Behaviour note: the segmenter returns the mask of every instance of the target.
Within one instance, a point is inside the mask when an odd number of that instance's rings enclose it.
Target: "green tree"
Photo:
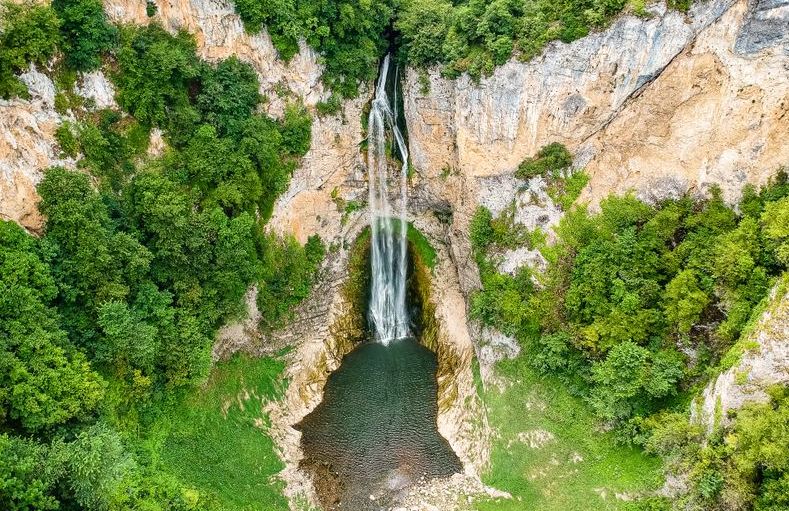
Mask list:
[[[51,253],[53,274],[60,290],[59,300],[65,326],[73,339],[92,352],[98,349],[100,341],[96,324],[98,306],[105,301],[125,301],[148,274],[152,254],[131,235],[117,231],[100,196],[91,186],[87,176],[60,168],[48,169],[38,189],[42,199],[39,209],[47,216],[45,244]]]
[[[84,356],[73,348],[58,323],[59,315],[49,307],[57,289],[46,265],[36,254],[35,241],[13,222],[0,221],[0,423],[9,422],[19,424],[27,430],[37,430],[64,423],[74,418],[87,416],[94,410],[103,395],[104,385],[100,377],[92,371]]]
[[[57,469],[47,459],[48,448],[34,441],[16,437],[3,433],[0,437],[0,506],[9,511],[40,511],[55,510],[59,508],[59,502],[52,494],[54,482],[50,474]]]
[[[118,104],[144,125],[157,126],[166,129],[174,142],[179,144],[184,142],[199,119],[199,113],[190,102],[189,90],[198,84],[201,69],[196,54],[194,38],[185,31],[173,36],[155,23],[142,28],[128,29],[122,33],[120,49],[117,56],[118,70],[112,77],[118,88],[117,95]]]
[[[15,74],[24,71],[30,63],[44,66],[54,54],[60,41],[59,28],[61,23],[52,7],[31,2],[16,3],[9,1],[5,1],[0,4],[0,97],[7,98],[19,95],[26,96],[27,90],[23,83],[16,78]]]
[[[68,66],[79,71],[88,71],[98,68],[101,63],[101,56],[113,48],[117,42],[118,33],[116,28],[107,21],[101,0],[53,0],[52,5],[61,21],[62,49],[65,55]]]
[[[590,394],[590,402],[601,418],[614,421],[630,418],[633,414],[649,412],[653,400],[668,396],[676,392],[676,384],[684,374],[682,360],[676,352],[662,351],[654,355],[647,349],[628,341],[619,344],[612,348],[605,360],[594,364],[592,370],[592,380],[595,385]]]
[[[64,478],[69,490],[69,495],[81,508],[89,510],[99,510],[108,509],[113,497],[123,490],[123,481],[130,477],[137,468],[135,460],[125,449],[118,433],[105,424],[100,422],[81,431],[72,442],[56,441],[52,447],[54,457],[63,461],[66,467]]]
[[[245,121],[249,118],[260,101],[259,84],[255,70],[248,64],[242,62],[234,56],[220,62],[216,67],[207,66],[201,76],[201,89],[196,99],[197,106],[200,110],[203,121],[213,125],[219,135],[238,137]]]
[[[684,270],[676,275],[666,286],[664,299],[666,318],[674,331],[681,336],[688,335],[693,325],[699,322],[701,314],[710,301],[709,297],[699,286],[698,280],[693,270]]]
[[[410,62],[417,66],[425,66],[441,60],[442,48],[449,29],[449,22],[453,6],[451,2],[444,0],[430,0],[428,1],[412,1],[404,2],[399,13],[395,26],[401,32],[403,39],[403,49],[407,54]]]
[[[247,155],[237,149],[236,145],[230,138],[219,138],[214,127],[210,125],[203,125],[195,133],[183,151],[172,155],[173,160],[169,167],[177,173],[188,176],[188,183],[196,190],[200,192],[202,206],[206,208],[219,207],[233,216],[244,211],[253,212],[255,204],[259,201],[262,191],[259,174]]]

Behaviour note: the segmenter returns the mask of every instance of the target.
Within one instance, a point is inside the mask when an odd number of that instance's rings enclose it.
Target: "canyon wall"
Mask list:
[[[785,0],[712,0],[696,3],[687,15],[653,5],[647,17],[623,16],[605,31],[568,44],[553,42],[541,56],[527,63],[511,61],[477,84],[467,77],[449,81],[432,69],[425,88],[417,71],[408,72],[405,98],[413,163],[420,171],[433,176],[447,169],[475,178],[513,173],[519,163],[550,142],[563,142],[576,156],[575,166],[584,167],[592,178],[581,199],[595,203],[610,192],[623,193],[632,188],[648,200],[719,184],[728,200],[735,200],[745,182],[763,183],[779,166],[789,163],[789,146],[781,141],[789,131],[789,3]]]
[[[35,187],[41,178],[43,169],[53,165],[61,165],[73,167],[75,161],[61,159],[55,146],[54,133],[63,118],[54,110],[55,87],[51,80],[43,73],[32,68],[27,72],[21,75],[21,79],[28,87],[30,99],[0,100],[0,219],[14,221],[34,232],[39,232],[43,224],[43,219],[37,209],[38,197]]]
[[[537,198],[517,212],[519,222],[548,230],[561,216],[538,179],[525,186],[511,175],[518,164],[548,142],[562,142],[576,155],[575,166],[584,167],[592,179],[579,200],[595,203],[608,194],[633,190],[652,201],[688,191],[702,193],[712,184],[720,185],[729,201],[735,199],[746,182],[762,183],[789,159],[789,0],[710,0],[696,4],[687,15],[653,4],[645,17],[622,15],[609,29],[569,44],[552,42],[540,56],[527,63],[512,60],[476,84],[466,76],[450,81],[433,69],[427,73],[429,87],[424,89],[418,71],[408,69],[404,85],[404,104],[414,171],[411,182],[412,219],[438,249],[440,260],[435,280],[438,318],[447,343],[455,347],[464,367],[453,377],[456,382],[454,402],[439,419],[439,427],[464,459],[470,476],[482,467],[472,451],[487,449],[478,432],[467,431],[463,421],[478,410],[463,410],[464,400],[474,396],[470,351],[481,344],[478,334],[467,327],[464,298],[480,284],[468,241],[468,220],[480,202],[496,212],[524,193]],[[261,353],[281,342],[299,345],[289,356],[288,375],[292,383],[282,405],[272,408],[277,442],[287,463],[288,494],[295,497],[312,491],[298,468],[298,433],[288,427],[316,405],[328,372],[339,363],[325,343],[329,327],[346,307],[339,294],[347,246],[366,223],[366,210],[344,211],[347,201],[367,199],[360,119],[371,92],[368,88],[333,116],[315,116],[311,147],[276,206],[269,227],[278,233],[294,235],[301,242],[316,233],[337,250],[324,265],[324,280],[298,314],[297,327],[265,340],[255,324],[254,291],[250,292],[250,320],[223,328],[215,353],[217,359],[240,349]],[[105,0],[106,11],[117,22],[144,24],[156,20],[173,32],[184,28],[195,35],[200,56],[212,61],[234,55],[254,66],[266,97],[265,112],[279,117],[288,101],[301,101],[310,108],[329,95],[320,81],[321,67],[314,52],[304,45],[288,64],[279,60],[267,34],[248,35],[227,0],[156,0],[157,13],[149,19],[145,1]],[[54,139],[55,128],[70,115],[54,111],[54,85],[45,75],[33,69],[22,77],[31,90],[31,100],[0,101],[0,218],[14,220],[36,233],[42,226],[35,189],[44,168],[54,164],[74,167],[75,161],[61,158]],[[78,92],[104,107],[112,104],[112,87],[102,74],[80,76]],[[508,254],[502,271],[509,271],[522,262],[540,264],[534,253]],[[773,338],[785,342],[786,328]]]
[[[692,421],[701,424],[710,432],[716,427],[729,425],[730,419],[729,412],[737,409],[748,403],[764,403],[769,401],[768,389],[771,385],[786,384],[789,380],[789,276],[784,276],[771,292],[764,310],[752,326],[746,330],[730,356],[734,356],[733,365],[710,382],[691,408]]]

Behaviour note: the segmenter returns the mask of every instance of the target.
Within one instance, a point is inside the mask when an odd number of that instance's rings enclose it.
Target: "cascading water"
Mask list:
[[[326,511],[378,511],[397,508],[412,486],[433,478],[448,477],[463,470],[461,462],[437,429],[438,413],[438,360],[435,353],[422,346],[412,336],[409,313],[406,307],[407,270],[407,148],[397,124],[397,71],[392,72],[388,55],[382,64],[368,121],[369,196],[371,223],[371,265],[369,321],[376,342],[361,343],[343,358],[340,367],[330,375],[324,389],[323,401],[295,427],[301,431],[301,444],[304,454],[300,467],[312,474],[318,498]],[[412,283],[413,308],[421,307],[419,281],[415,279]],[[403,162],[402,166],[389,164],[398,158]],[[395,100],[390,104],[386,86]]]
[[[369,307],[370,322],[373,327],[376,341],[384,344],[410,336],[409,320],[406,304],[407,234],[406,212],[407,204],[407,171],[408,151],[402,134],[397,125],[396,106],[390,103],[386,89],[391,56],[387,54],[382,64],[368,120],[368,162],[369,200],[371,219],[371,295]],[[387,151],[387,138],[389,134],[402,163],[400,175],[395,177],[400,183],[395,211],[390,204],[389,197],[390,168]],[[397,88],[395,83],[394,92],[395,96]]]

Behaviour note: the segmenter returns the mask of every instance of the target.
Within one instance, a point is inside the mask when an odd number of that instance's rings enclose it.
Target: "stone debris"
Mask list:
[[[530,431],[518,433],[515,440],[508,443],[508,447],[512,447],[514,442],[518,442],[524,444],[533,449],[537,449],[541,448],[555,439],[554,435],[548,431],[540,429],[536,429]]]

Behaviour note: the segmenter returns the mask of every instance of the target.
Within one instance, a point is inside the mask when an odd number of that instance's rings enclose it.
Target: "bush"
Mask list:
[[[303,248],[293,237],[279,239],[272,234],[265,238],[260,250],[263,263],[263,271],[259,281],[257,302],[261,315],[261,327],[269,331],[283,326],[286,321],[292,318],[293,308],[308,296],[318,269],[325,255],[325,246],[318,236],[311,236]]]
[[[68,157],[76,157],[80,150],[80,146],[74,131],[74,126],[69,121],[65,121],[56,129],[55,136],[62,153]]]
[[[117,43],[118,32],[116,28],[108,23],[101,0],[53,0],[52,5],[61,21],[62,49],[66,58],[66,64],[73,69],[80,71],[88,71],[98,68],[101,63],[101,55],[114,48]]]
[[[491,225],[493,218],[490,210],[482,206],[479,206],[472,217],[469,229],[469,235],[473,249],[481,255],[494,240],[494,232]]]
[[[562,144],[557,143],[553,143],[541,148],[535,157],[526,160],[520,164],[516,172],[516,176],[522,179],[528,179],[540,175],[546,177],[558,178],[562,176],[562,172],[572,164],[572,156],[569,152]]]
[[[134,116],[141,123],[148,126],[157,126],[167,130],[176,143],[183,143],[199,119],[199,112],[190,103],[189,90],[197,85],[201,69],[195,53],[196,49],[193,37],[184,31],[173,37],[155,23],[142,28],[126,30],[122,35],[118,58],[118,71],[112,76],[118,89],[117,100],[119,105]]]
[[[27,96],[27,89],[14,75],[23,71],[32,63],[41,66],[45,65],[54,54],[61,40],[59,32],[60,22],[55,12],[51,7],[30,2],[17,3],[6,1],[0,4],[0,97],[7,99],[16,96]]]

